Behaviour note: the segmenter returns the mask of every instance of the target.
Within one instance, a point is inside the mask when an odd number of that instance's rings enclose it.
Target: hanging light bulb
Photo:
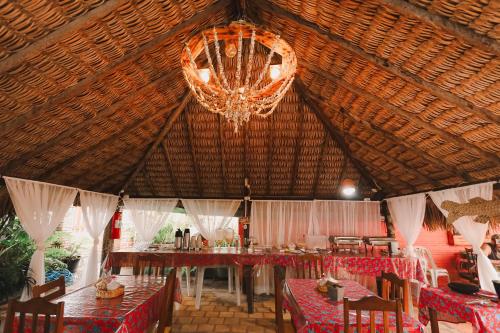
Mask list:
[[[352,196],[356,191],[356,189],[354,181],[351,179],[347,178],[341,181],[341,187],[342,193],[346,196]]]
[[[205,83],[208,83],[210,79],[210,70],[208,68],[198,69],[198,75],[201,80]]]
[[[281,73],[281,64],[276,64],[274,65],[270,65],[269,73],[270,77],[273,81],[277,80],[280,77]]]

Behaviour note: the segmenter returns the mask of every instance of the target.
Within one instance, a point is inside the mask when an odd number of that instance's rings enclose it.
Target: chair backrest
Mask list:
[[[318,279],[322,277],[324,272],[323,258],[321,255],[305,254],[306,255],[296,256],[296,260],[295,267],[297,275],[297,278],[309,279],[314,278]]]
[[[160,307],[160,316],[157,328],[156,333],[165,333],[167,328],[171,328],[172,324],[173,314],[173,306],[176,287],[177,280],[176,273],[176,269],[171,269],[166,280],[164,292]]]
[[[410,314],[411,309],[410,305],[410,287],[408,279],[400,279],[395,273],[390,273],[382,272],[382,298],[388,300],[401,300],[404,313]]]
[[[370,323],[369,333],[373,333],[377,332],[376,328],[375,319],[376,311],[383,311],[383,321],[384,333],[389,333],[390,331],[388,312],[394,312],[396,319],[396,333],[403,333],[402,309],[400,300],[391,301],[389,300],[385,300],[375,296],[371,296],[367,297],[364,297],[356,301],[351,301],[347,298],[344,298],[344,333],[351,333],[352,329],[350,321],[350,310],[356,310],[356,324],[357,332],[362,332],[362,311],[369,311]]]
[[[57,280],[52,281],[42,285],[37,285],[33,286],[33,298],[40,297],[48,301],[50,301],[62,296],[65,295],[65,280],[64,276],[60,276]]]
[[[141,254],[136,256],[134,262],[133,275],[146,275],[165,276],[165,258],[157,254],[150,253],[148,254]]]
[[[9,301],[5,323],[4,333],[14,333],[14,322],[18,319],[16,332],[25,332],[26,323],[30,326],[28,330],[32,332],[37,332],[41,331],[38,327],[38,321],[43,318],[43,332],[47,333],[51,332],[56,333],[62,333],[64,328],[63,324],[64,316],[64,302],[60,302],[56,304],[50,302],[42,298],[38,297],[24,302],[13,300]],[[27,318],[25,314],[31,314],[31,316]],[[15,314],[20,314],[17,319]],[[39,319],[39,315],[43,315],[43,317]]]
[[[425,247],[414,247],[414,250],[417,256],[423,263],[423,267],[426,272],[429,268],[432,269],[437,269],[437,267],[433,259],[431,252]]]
[[[465,254],[467,262],[467,269],[469,272],[477,275],[477,255],[475,254],[474,253],[472,248],[465,248]]]

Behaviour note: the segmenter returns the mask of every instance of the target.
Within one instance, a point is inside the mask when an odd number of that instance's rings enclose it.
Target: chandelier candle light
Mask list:
[[[181,57],[181,63],[185,79],[199,103],[212,112],[224,115],[235,127],[235,132],[253,115],[268,117],[275,109],[292,84],[297,65],[296,55],[290,45],[279,36],[243,21],[236,21],[225,27],[216,27],[206,30],[190,39],[183,50]],[[269,49],[265,64],[259,69],[255,63],[256,42]],[[226,57],[231,58],[237,57],[235,72],[229,75],[223,65],[220,41],[224,42],[224,53]],[[203,51],[207,61],[207,68],[198,68],[196,60]],[[211,42],[215,51],[215,64],[210,53],[210,46]],[[271,64],[274,58],[281,57],[281,64]],[[258,76],[252,75],[253,70],[260,70]],[[244,49],[248,52],[248,57],[243,57]],[[243,58],[247,60],[243,65]]]

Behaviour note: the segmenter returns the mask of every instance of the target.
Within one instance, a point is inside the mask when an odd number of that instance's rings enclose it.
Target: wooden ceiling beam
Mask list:
[[[173,171],[172,162],[170,158],[170,153],[169,155],[167,147],[164,140],[163,142],[162,140],[161,146],[163,154],[165,159],[166,167],[166,171],[169,175],[171,179],[174,190],[177,197],[181,196],[180,195],[179,187],[175,176]]]
[[[355,116],[351,112],[346,112],[345,115],[357,124],[369,129],[377,135],[379,135],[386,140],[396,145],[402,145],[409,151],[426,161],[426,162],[452,174],[460,176],[464,181],[468,182],[472,181],[472,177],[465,171],[457,169],[455,166],[448,164],[443,165],[443,163],[447,163],[442,159],[435,158],[431,155],[417,146],[409,143],[403,138],[396,137],[396,136],[370,121],[372,119],[365,120]],[[320,97],[314,94],[309,91],[309,96],[319,104],[323,105],[328,104]],[[337,105],[338,107],[342,107],[341,105]]]
[[[111,144],[125,135],[132,133],[157,119],[159,115],[166,111],[163,109],[156,114],[152,115],[148,115],[144,118],[137,120],[117,133],[112,133],[108,138],[101,141],[94,145],[92,145],[86,149],[82,151],[78,151],[77,154],[68,159],[61,162],[57,164],[52,168],[47,170],[39,177],[41,180],[49,178],[54,175],[57,175],[61,171],[68,167],[88,154],[91,154],[98,151]]]
[[[305,114],[304,105],[300,103],[300,118],[299,131],[296,139],[294,151],[294,159],[293,163],[292,176],[289,188],[289,195],[293,195],[297,178],[299,166],[299,158],[301,154],[301,148],[304,135],[304,122]]]
[[[146,182],[148,186],[151,190],[151,192],[153,195],[154,196],[158,196],[158,192],[157,192],[153,183],[150,177],[149,171],[147,169],[147,161],[142,169],[142,172],[145,178]]]
[[[126,181],[123,185],[122,190],[126,191],[130,183],[141,170],[154,151],[165,138],[170,131],[173,125],[178,118],[182,111],[186,109],[186,106],[191,98],[190,90],[187,90],[184,95],[180,104],[175,110],[168,118],[165,124],[155,140],[149,147],[144,155],[138,163],[133,172],[128,176]]]
[[[276,5],[271,4],[268,0],[254,0],[252,3],[261,8],[272,13],[277,16],[290,20],[313,33],[317,34],[349,51],[358,56],[384,69],[388,72],[429,93],[476,116],[494,123],[500,123],[500,117],[487,109],[479,107],[468,101],[440,87],[432,82],[426,81],[417,75],[389,62],[388,60],[367,52],[361,48],[342,38],[333,34],[328,30],[322,27],[288,11]],[[257,18],[258,21],[263,21]]]
[[[223,129],[223,116],[219,114],[220,115],[217,115],[219,122],[219,139],[220,145],[219,147],[221,155],[221,167],[222,175],[223,193],[225,197],[227,193],[227,182],[226,161],[224,144],[225,140]]]
[[[330,120],[321,108],[317,105],[315,101],[308,96],[307,91],[305,87],[300,78],[296,77],[294,82],[296,89],[299,93],[304,103],[308,105],[323,125],[334,141],[336,141],[342,151],[346,157],[350,158],[353,165],[357,169],[361,176],[365,178],[374,188],[378,188],[372,177],[360,161],[355,158],[345,143],[345,141],[332,124]]]
[[[317,162],[315,170],[313,183],[312,188],[313,198],[317,198],[317,190],[319,182],[319,178],[322,170],[325,151],[328,139],[328,134],[325,130],[325,134],[320,148],[320,155]],[[348,157],[344,155],[344,158],[347,160]]]
[[[136,95],[145,93],[149,90],[154,88],[162,83],[174,78],[177,73],[173,72],[169,72],[168,74],[162,76],[135,92],[117,101],[106,109],[98,113],[93,117],[73,125],[56,136],[39,144],[31,150],[22,154],[16,159],[10,161],[3,168],[2,174],[8,174],[12,171],[21,166],[34,157],[42,154],[46,151],[56,146],[64,140],[87,129],[91,125],[100,120],[112,115],[119,110],[125,107],[136,99]]]
[[[203,196],[203,186],[202,186],[200,173],[198,161],[196,155],[194,148],[193,141],[194,143],[194,136],[192,126],[192,121],[189,113],[187,107],[184,111],[184,112],[186,119],[188,134],[188,145],[191,157],[193,162],[193,166],[196,178],[199,194],[201,196]]]
[[[413,124],[434,134],[464,150],[472,152],[477,155],[477,156],[489,161],[496,165],[500,163],[500,159],[496,154],[485,151],[464,139],[459,136],[455,136],[446,131],[431,124],[419,118],[418,115],[412,113],[404,110],[389,103],[383,99],[368,92],[352,84],[325,71],[318,70],[311,65],[303,63],[303,66],[315,73],[326,78],[331,81],[348,90],[352,93],[378,105],[405,119]]]
[[[125,55],[97,71],[92,75],[86,77],[74,85],[68,88],[56,95],[50,96],[46,102],[40,105],[34,106],[31,110],[20,116],[2,125],[5,133],[26,123],[33,117],[39,116],[45,112],[49,112],[50,110],[71,98],[78,96],[86,89],[103,77],[110,71],[118,67],[135,61],[140,58],[143,54],[149,52],[168,39],[177,36],[186,29],[192,26],[198,26],[199,23],[216,14],[229,5],[231,0],[219,0],[205,9],[196,13],[195,15],[188,19],[183,21],[169,30],[154,38],[141,46],[134,49]],[[0,70],[7,67],[4,63],[11,58],[0,62]],[[122,0],[118,1],[110,0],[107,2],[118,2],[122,3],[129,2],[129,0]],[[174,70],[170,75],[176,74]],[[96,9],[106,6],[102,5]]]
[[[474,30],[460,23],[451,21],[451,20],[436,13],[433,13],[419,6],[417,6],[409,2],[401,0],[376,0],[379,2],[392,8],[405,16],[416,18],[421,21],[434,27],[447,32],[465,43],[496,55],[500,55],[500,43],[497,41],[485,35],[480,34]]]
[[[19,66],[28,59],[33,56],[42,53],[48,46],[58,42],[65,37],[72,36],[80,30],[85,29],[95,24],[95,22],[100,20],[110,13],[114,11],[120,6],[130,1],[128,0],[109,0],[95,8],[90,10],[86,13],[78,16],[68,23],[63,26],[57,28],[47,35],[37,40],[28,46],[12,54],[7,58],[0,62],[0,73],[4,73]]]

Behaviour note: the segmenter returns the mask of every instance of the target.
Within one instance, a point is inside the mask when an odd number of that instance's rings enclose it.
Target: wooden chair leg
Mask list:
[[[437,317],[437,312],[436,310],[432,308],[428,308],[430,321],[431,327],[431,332],[434,333],[439,333],[439,327]]]

